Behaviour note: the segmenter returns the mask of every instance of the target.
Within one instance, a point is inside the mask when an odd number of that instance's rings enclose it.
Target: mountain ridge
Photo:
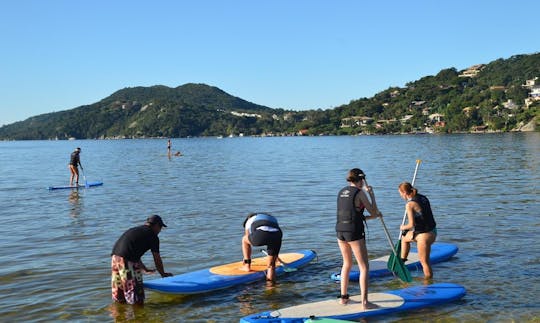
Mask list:
[[[339,135],[349,134],[398,133],[433,131],[445,133],[479,131],[505,131],[522,129],[524,124],[538,125],[540,97],[531,97],[531,93],[540,87],[540,53],[526,55],[515,55],[507,59],[498,59],[487,64],[478,64],[460,71],[453,68],[444,69],[435,75],[430,75],[408,83],[403,87],[390,87],[369,98],[360,98],[331,109],[298,111],[277,109],[253,103],[229,94],[214,86],[198,83],[188,83],[175,87],[161,85],[129,87],[118,90],[100,101],[67,110],[37,115],[24,120],[0,127],[0,140],[48,139],[84,139],[211,136],[236,134],[255,135],[304,134],[312,135],[331,134]]]

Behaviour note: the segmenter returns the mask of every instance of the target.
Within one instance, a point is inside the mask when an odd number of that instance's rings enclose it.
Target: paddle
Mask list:
[[[401,242],[402,232],[400,229],[398,240],[394,249],[395,253],[390,254],[390,256],[387,264],[387,268],[393,272],[395,268],[400,267],[400,263],[404,263],[401,259]],[[411,185],[414,186],[418,169],[421,162],[420,158],[416,160],[416,164],[414,173]],[[405,210],[401,225],[404,225],[406,219],[407,213],[407,211]]]
[[[409,271],[397,253],[401,251],[396,251],[396,250],[388,232],[388,230],[382,217],[380,217],[381,222],[388,241],[392,251],[391,256],[394,256],[395,262],[392,268],[388,267],[389,270],[399,277],[402,281],[407,282],[412,282],[412,277]],[[375,207],[377,205],[374,196],[372,199],[372,203]],[[367,188],[368,184],[364,177],[364,183]]]
[[[84,173],[84,170],[81,165],[81,170],[83,175],[83,179],[85,183],[85,188],[89,188],[89,185],[87,181],[86,177]]]
[[[287,262],[286,264],[278,255],[277,259],[282,265],[283,268],[285,272],[292,272],[297,271],[297,268],[289,267]],[[266,250],[262,249],[261,252],[267,256],[269,256]]]

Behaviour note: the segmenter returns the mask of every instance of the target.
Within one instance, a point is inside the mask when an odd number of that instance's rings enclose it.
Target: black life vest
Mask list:
[[[419,204],[422,212],[415,212],[414,215],[415,229],[414,227],[415,233],[420,233],[429,232],[435,229],[436,225],[430,204],[430,203],[427,197],[421,194],[417,194],[410,200]]]
[[[365,208],[362,204],[359,209],[355,205],[355,199],[360,190],[354,186],[347,186],[339,191],[337,198],[337,219],[335,229],[339,232],[355,232],[363,229],[363,222],[365,218],[363,214]]]
[[[76,167],[77,167],[80,162],[79,156],[79,152],[72,152],[70,156],[70,164]]]
[[[255,215],[255,218],[252,223],[249,229],[250,234],[259,228],[259,227],[266,226],[277,229],[279,230],[280,228],[277,219],[273,216],[267,214],[259,213]]]

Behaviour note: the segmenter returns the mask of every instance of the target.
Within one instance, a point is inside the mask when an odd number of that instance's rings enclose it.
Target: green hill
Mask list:
[[[9,139],[42,139],[144,137],[179,137],[212,135],[217,133],[222,134],[234,131],[233,129],[249,127],[251,118],[234,117],[231,111],[269,115],[273,109],[251,103],[228,94],[217,88],[201,84],[186,84],[175,88],[170,88],[165,86],[137,87],[123,89],[96,103],[75,108],[70,110],[34,116],[24,121],[14,123],[0,128],[0,138]]]
[[[520,130],[526,124],[538,127],[540,98],[534,99],[530,96],[534,88],[540,88],[540,53],[529,55],[518,55],[484,64],[476,65],[461,71],[451,68],[441,70],[437,75],[424,77],[400,87],[389,88],[370,98],[362,98],[332,109],[325,110],[289,111],[261,106],[230,95],[215,87],[202,84],[186,84],[173,89],[165,86],[139,87],[123,89],[96,103],[64,111],[35,116],[0,128],[0,139],[16,140],[33,139],[174,137],[233,135],[306,134],[310,135],[331,134],[434,132],[503,131]]]

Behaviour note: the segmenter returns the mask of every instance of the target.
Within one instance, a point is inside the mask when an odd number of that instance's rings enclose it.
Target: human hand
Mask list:
[[[164,279],[164,277],[169,277],[174,275],[171,273],[164,273],[161,275]]]

